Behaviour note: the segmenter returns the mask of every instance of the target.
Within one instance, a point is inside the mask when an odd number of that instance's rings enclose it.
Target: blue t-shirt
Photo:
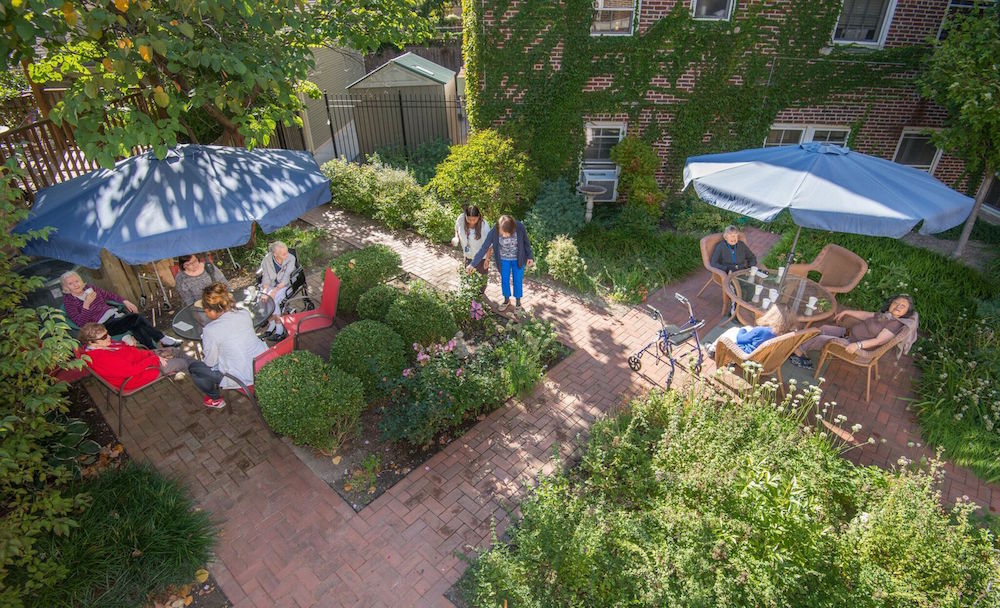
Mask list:
[[[737,335],[736,342],[737,346],[747,354],[751,353],[764,342],[777,336],[769,327],[761,327],[755,327],[749,330],[745,328],[741,328]]]

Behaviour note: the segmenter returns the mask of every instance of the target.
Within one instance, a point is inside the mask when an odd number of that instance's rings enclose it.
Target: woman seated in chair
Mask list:
[[[233,389],[240,388],[239,384],[223,374],[229,374],[249,386],[253,384],[253,360],[268,348],[256,335],[251,315],[248,311],[235,308],[233,299],[226,285],[215,283],[205,288],[201,297],[205,312],[210,321],[204,328],[202,334],[203,362],[212,368],[211,385],[199,386],[206,394],[205,406],[216,408],[224,407],[225,403],[221,398],[220,389]]]
[[[158,344],[165,347],[177,346],[180,342],[155,328],[142,316],[137,313],[138,309],[135,304],[118,295],[98,287],[84,283],[79,274],[73,271],[69,271],[60,276],[63,294],[63,304],[68,318],[80,328],[89,323],[100,323],[113,335],[129,332],[144,346],[154,350]],[[108,300],[122,303],[129,314],[121,312],[109,304]]]
[[[286,295],[286,289],[290,284],[292,273],[296,267],[296,257],[290,253],[286,244],[281,241],[275,241],[268,246],[269,252],[262,261],[260,267],[262,275],[261,288],[275,303],[275,313],[269,321],[265,337],[272,338],[279,338],[284,335],[285,329],[280,320],[280,309]]]
[[[175,278],[175,284],[184,306],[189,306],[198,300],[201,296],[204,288],[214,283],[221,283],[229,287],[228,281],[219,268],[212,264],[207,264],[195,253],[178,257],[177,262],[179,270]]]
[[[907,319],[915,315],[913,299],[909,295],[901,294],[888,298],[879,313],[855,310],[844,310],[834,318],[834,325],[823,325],[819,335],[803,343],[790,358],[794,365],[807,369],[815,367],[805,353],[815,350],[821,350],[824,345],[832,340],[836,340],[845,345],[848,353],[854,354],[860,351],[876,349],[890,341],[907,327],[900,319]]]
[[[707,346],[708,354],[714,355],[718,340],[725,338],[735,343],[743,352],[750,354],[765,342],[789,331],[791,320],[790,312],[784,307],[779,305],[774,305],[756,319],[756,325],[733,328],[728,329],[722,333],[718,339]]]
[[[186,356],[179,348],[169,348],[153,350],[137,348],[128,335],[123,342],[112,340],[107,329],[99,323],[92,322],[84,324],[79,333],[79,339],[83,348],[82,354],[89,358],[88,365],[93,372],[115,387],[120,389],[127,378],[131,378],[124,388],[128,390],[134,390],[152,382],[161,374],[172,375],[186,370],[200,389],[204,383],[198,381],[211,373],[211,369],[203,363]]]
[[[710,261],[711,266],[728,273],[738,270],[747,269],[757,264],[756,256],[744,242],[739,240],[740,231],[736,226],[730,225],[723,231],[723,240],[718,243],[713,251]]]

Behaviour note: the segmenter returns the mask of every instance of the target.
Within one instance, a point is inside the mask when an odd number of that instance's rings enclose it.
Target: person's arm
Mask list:
[[[229,283],[227,279],[220,269],[214,264],[210,264],[210,274],[212,277],[214,282],[222,283],[228,288],[230,287]]]
[[[875,349],[885,344],[894,338],[896,334],[887,328],[883,328],[878,335],[873,338],[852,342],[847,348],[848,352],[854,353],[860,350],[868,350]]]
[[[105,302],[110,301],[121,302],[130,313],[135,313],[138,311],[138,307],[132,302],[117,294],[99,287],[94,287],[100,301]]]
[[[279,285],[284,287],[289,285],[292,272],[293,272],[296,266],[296,259],[293,254],[289,253],[284,265],[283,263],[281,272],[277,280]]]
[[[839,323],[841,321],[845,318],[850,317],[862,321],[866,320],[873,317],[875,313],[867,311],[855,310],[848,309],[837,314],[834,320]]]
[[[496,229],[494,228],[489,231],[486,236],[480,249],[476,254],[471,263],[470,266],[474,267],[478,265],[483,259],[495,240],[495,233]]]
[[[275,279],[271,254],[269,253],[264,256],[261,262],[259,268],[261,272],[261,287],[266,290],[267,290],[273,287],[275,283]]]
[[[69,320],[79,327],[81,327],[88,322],[90,322],[90,318],[85,318],[85,313],[83,307],[83,302],[74,296],[66,293],[63,298],[63,306]]]
[[[753,251],[749,247],[747,244],[740,241],[740,243],[744,252],[744,260],[745,268],[749,268],[757,265],[757,259]]]
[[[203,355],[202,359],[205,364],[214,369],[218,365],[220,352],[218,340],[214,336],[213,332],[206,327],[203,331],[202,340],[202,345]]]
[[[527,256],[527,265],[533,264],[533,254],[529,238],[527,233],[526,228],[522,222],[518,222],[518,228],[521,233],[523,241],[525,245]]]
[[[731,262],[725,261],[725,256],[727,252],[723,249],[724,242],[720,242],[715,248],[710,259],[710,266],[727,273],[731,270]]]

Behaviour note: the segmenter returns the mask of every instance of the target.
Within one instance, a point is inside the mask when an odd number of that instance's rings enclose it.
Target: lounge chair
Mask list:
[[[716,342],[715,361],[717,368],[721,369],[730,364],[742,365],[743,362],[752,361],[762,366],[761,375],[775,375],[783,391],[783,380],[781,374],[781,366],[789,357],[799,345],[819,334],[819,329],[811,328],[786,333],[766,341],[760,345],[751,353],[746,353],[733,342],[727,338],[721,338]]]
[[[866,380],[865,401],[870,404],[870,391],[873,369],[876,382],[879,380],[878,361],[888,352],[898,345],[905,338],[907,331],[903,330],[886,343],[873,350],[860,350],[852,354],[847,351],[847,345],[834,341],[827,342],[822,349],[819,361],[816,367],[814,377],[818,378],[825,363],[833,358],[840,359],[852,365],[866,369]]]

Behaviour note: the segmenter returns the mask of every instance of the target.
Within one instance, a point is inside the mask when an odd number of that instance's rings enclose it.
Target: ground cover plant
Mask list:
[[[927,470],[906,466],[895,472],[856,466],[840,456],[847,448],[813,418],[831,414],[820,404],[818,389],[774,404],[774,386],[747,390],[742,403],[720,402],[700,393],[655,392],[635,402],[620,416],[595,424],[578,469],[543,479],[521,507],[522,517],[510,531],[510,544],[497,543],[479,554],[460,585],[469,606],[759,606],[956,606],[995,605],[1000,599],[1000,560],[994,535],[971,524],[972,503],[960,501],[950,511],[941,507],[935,485],[941,474],[938,462]]]
[[[208,513],[197,509],[180,485],[158,473],[150,466],[129,462],[120,467],[106,470],[94,479],[75,484],[74,489],[91,497],[92,502],[79,518],[79,526],[67,535],[48,534],[40,539],[40,549],[49,557],[50,563],[73,574],[57,585],[50,585],[30,595],[27,605],[42,608],[65,606],[104,608],[129,608],[142,605],[150,594],[195,580],[195,574],[211,557],[216,531]]]
[[[321,241],[326,234],[323,230],[316,228],[304,228],[290,225],[281,228],[270,234],[258,234],[253,244],[232,249],[233,257],[239,264],[252,273],[260,264],[267,252],[269,244],[276,241],[283,241],[288,247],[296,250],[297,262],[303,266],[309,266],[321,253]],[[229,262],[224,256],[217,256],[216,262]]]
[[[574,242],[587,267],[587,272],[596,284],[613,300],[626,303],[637,303],[645,300],[648,294],[666,284],[677,280],[699,267],[701,262],[698,240],[691,236],[659,230],[650,216],[641,209],[634,207],[627,207],[605,225],[596,221],[590,223],[576,235]]]
[[[869,274],[853,291],[837,298],[840,305],[865,310],[878,310],[886,298],[896,293],[908,293],[913,296],[920,319],[920,340],[914,350],[914,360],[921,372],[914,385],[916,399],[913,406],[919,417],[922,433],[928,442],[943,447],[945,457],[957,464],[971,468],[983,481],[1000,482],[1000,403],[997,336],[1000,332],[998,317],[984,304],[1000,295],[1000,287],[973,270],[949,258],[890,239],[803,230],[795,255],[802,260],[811,260],[826,242],[835,242],[853,251],[869,262]],[[771,268],[782,262],[791,244],[792,234],[786,233],[764,262]]]

